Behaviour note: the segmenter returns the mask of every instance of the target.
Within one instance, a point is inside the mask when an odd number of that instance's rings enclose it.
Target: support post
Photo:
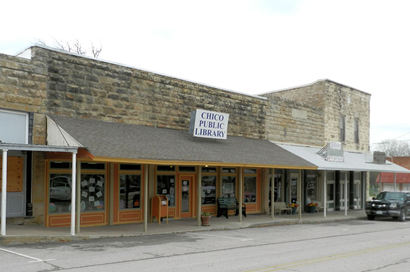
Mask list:
[[[275,169],[272,169],[271,186],[271,192],[270,190],[271,198],[271,214],[272,220],[274,217],[274,211],[275,213],[274,209],[275,205],[274,206],[275,202],[274,194],[275,186]]]
[[[242,213],[243,195],[243,169],[241,166],[239,169],[239,222],[242,222]]]
[[[77,167],[76,159],[77,151],[76,151],[72,153],[72,173],[71,196],[71,235],[74,236],[75,236],[75,231],[76,207],[76,165]]]
[[[76,234],[80,233],[81,214],[81,188],[80,184],[81,180],[81,163],[78,159],[77,162],[77,187],[76,192],[77,196],[76,207]]]
[[[200,226],[202,226],[201,225],[202,203],[202,167],[200,166],[198,166],[197,177],[197,225]]]
[[[397,192],[397,181],[396,183],[397,179],[396,181],[397,173],[394,173],[394,191]]]
[[[145,164],[144,169],[144,208],[144,232],[147,232],[148,230],[148,201],[149,197],[148,192],[148,188],[149,170],[149,166]]]
[[[303,219],[302,218],[302,170],[299,170],[299,179],[297,192],[297,196],[298,200],[297,201],[299,204],[299,220]]]
[[[345,186],[344,190],[345,189],[344,199],[345,216],[347,216],[347,208],[348,200],[347,202],[348,198],[348,189],[347,176],[347,172],[343,173],[345,174],[345,181],[344,188]]]
[[[2,156],[2,189],[1,198],[2,196],[1,203],[1,236],[5,236],[6,234],[6,214],[7,208],[6,210],[7,196],[7,154],[8,150],[7,149],[3,149]]]
[[[323,212],[324,212],[323,216],[326,217],[327,215],[327,171],[325,171],[327,170],[323,171],[324,176],[323,183]]]

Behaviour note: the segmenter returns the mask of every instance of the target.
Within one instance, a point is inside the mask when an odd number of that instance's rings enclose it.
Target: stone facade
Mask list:
[[[309,122],[298,122],[298,118],[291,118],[289,122],[284,122],[280,127],[274,127],[267,125],[267,135],[269,135],[269,139],[295,143],[311,144],[320,146],[324,146],[327,142],[334,141],[340,141],[340,122],[341,116],[345,116],[345,140],[343,141],[344,149],[352,151],[369,151],[370,105],[370,94],[349,87],[329,80],[322,80],[309,85],[266,94],[262,95],[269,98],[270,102],[270,108],[274,108],[278,105],[278,101],[283,101],[287,100],[291,108],[298,103],[296,110],[310,112],[302,107],[312,108],[312,114],[301,114],[309,116]],[[299,137],[283,137],[284,132],[290,122],[294,124],[293,133],[297,133],[302,132]],[[358,122],[359,127],[358,144],[355,140],[355,122]],[[274,119],[281,118],[280,115],[273,116]],[[291,116],[289,111],[287,118]],[[320,132],[315,129],[322,130]]]
[[[313,107],[302,103],[288,100],[273,95],[268,97],[270,103],[266,113],[266,131],[267,139],[278,142],[302,144],[317,146],[322,145],[324,136],[324,114],[322,109]]]
[[[267,103],[265,99],[226,91],[148,72],[64,53],[33,47],[32,52],[32,58],[34,62],[46,63],[47,79],[46,113],[55,114],[71,117],[86,118],[117,122],[188,130],[191,111],[200,108],[208,110],[229,113],[230,117],[228,134],[253,138],[265,138],[265,108]]]
[[[367,151],[369,147],[369,105],[370,95],[328,80],[321,81],[307,86],[266,94],[261,97],[240,94],[153,73],[40,47],[31,47],[31,59],[9,56],[0,54],[0,109],[28,112],[32,115],[32,144],[46,144],[46,114],[52,114],[73,117],[177,129],[188,131],[191,111],[198,108],[230,114],[228,135],[318,146],[323,146],[326,142],[338,140],[340,114],[346,115],[346,134],[345,149]],[[44,224],[46,171],[45,154],[34,152],[32,167],[32,201],[37,222]],[[360,144],[354,143],[353,128],[355,117],[360,119]]]

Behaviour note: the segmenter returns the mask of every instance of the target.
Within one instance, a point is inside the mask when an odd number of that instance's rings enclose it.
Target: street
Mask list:
[[[154,235],[91,240],[81,242],[11,246],[0,246],[0,271],[12,272],[17,271],[186,271],[246,271],[251,272],[280,271],[376,271],[410,271],[410,221],[402,223],[389,219],[370,221],[364,219],[322,224],[305,224],[221,231],[207,231],[178,234]]]

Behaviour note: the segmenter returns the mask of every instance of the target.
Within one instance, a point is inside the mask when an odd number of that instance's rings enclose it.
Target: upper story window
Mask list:
[[[359,118],[355,118],[354,123],[354,139],[356,144],[359,144]]]
[[[345,142],[345,116],[343,115],[341,115],[339,121],[339,130],[340,128],[339,137],[339,141],[341,142]]]
[[[0,110],[0,128],[8,128],[6,129],[0,129],[0,140],[5,143],[11,143],[28,144],[29,132],[29,118],[28,113],[11,111]]]

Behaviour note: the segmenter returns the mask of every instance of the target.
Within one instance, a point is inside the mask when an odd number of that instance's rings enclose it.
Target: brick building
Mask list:
[[[155,216],[153,201],[159,197],[167,197],[168,216],[176,218],[197,217],[203,212],[217,213],[217,197],[234,197],[239,201],[239,209],[246,209],[246,213],[273,213],[269,200],[286,203],[296,202],[302,207],[314,201],[327,210],[346,208],[359,209],[363,207],[366,188],[366,172],[375,170],[398,171],[403,169],[390,164],[368,167],[365,159],[369,146],[369,94],[328,80],[322,80],[307,86],[256,96],[241,94],[119,65],[80,56],[44,47],[33,46],[18,56],[0,55],[0,148],[8,159],[7,216],[25,216],[33,206],[32,220],[46,226],[63,226],[75,224],[85,226],[142,222],[147,223],[149,214]],[[227,139],[205,139],[192,136],[189,132],[192,112],[198,112],[203,109],[211,117],[230,118],[228,123],[207,120],[211,128],[227,126]],[[319,162],[292,148],[293,144],[312,149]],[[353,152],[361,155],[352,164],[340,162],[346,156],[344,152]],[[338,167],[320,164],[330,158],[339,159]],[[337,155],[330,156],[335,146]]]

